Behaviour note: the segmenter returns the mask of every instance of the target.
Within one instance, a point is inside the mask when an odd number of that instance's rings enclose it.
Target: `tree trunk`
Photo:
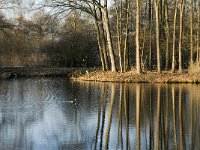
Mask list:
[[[106,71],[105,62],[103,54],[103,50],[101,38],[101,34],[99,25],[98,20],[97,14],[95,6],[94,5],[94,9],[92,10],[94,10],[94,14],[95,22],[97,30],[97,38],[99,49],[100,58],[102,66],[102,71]]]
[[[112,42],[110,30],[109,23],[108,11],[107,4],[107,0],[104,0],[104,18],[106,30],[107,38],[107,40],[109,52],[111,64],[111,70],[112,72],[116,72],[115,58],[114,53]]]
[[[185,3],[184,5],[185,0],[180,0],[180,24],[179,39],[179,67],[178,72],[181,73],[182,73],[182,43],[183,29],[183,19],[184,7]]]
[[[123,69],[124,67],[124,72],[126,72],[129,66],[128,65],[128,60],[129,62],[128,57],[128,44],[129,30],[129,14],[130,4],[129,0],[126,0],[126,26],[125,24],[126,27],[125,32],[124,47],[124,59],[123,57],[124,61],[124,64],[123,62],[124,66]]]
[[[122,0],[120,0],[120,4],[119,7],[120,9],[118,13],[118,6],[116,0],[114,0],[115,2],[115,7],[114,5],[115,9],[116,18],[117,34],[117,44],[118,52],[119,62],[120,72],[123,72],[122,59],[121,45],[122,37],[122,33],[121,28],[122,24],[121,26],[122,22],[121,23],[122,15]]]
[[[165,28],[166,42],[166,56],[165,54],[166,58],[165,56],[166,61],[165,59],[166,62],[165,67],[167,71],[169,67],[169,36],[170,38],[169,30],[169,26],[168,11],[168,0],[166,0],[164,1],[165,9]]]
[[[196,32],[197,36],[197,56],[196,61],[198,65],[199,68],[199,60],[200,62],[199,57],[199,37],[200,23],[200,2],[198,2],[198,11],[197,18],[198,16],[197,21],[198,19],[197,24],[197,34]]]
[[[107,52],[106,41],[106,36],[104,31],[103,22],[103,16],[101,8],[98,9],[99,13],[99,27],[101,35],[102,43],[103,54],[105,63],[105,69],[108,70],[109,70],[109,68],[108,65],[109,67],[108,60]]]
[[[136,0],[136,69],[137,73],[141,73],[141,69],[140,56],[140,7],[139,0]]]
[[[154,0],[155,11],[156,19],[156,39],[157,53],[157,72],[160,73],[161,73],[161,64],[160,60],[161,62],[160,57],[160,39],[159,24],[159,0]]]
[[[191,0],[190,3],[190,62],[192,66],[193,63],[193,0]]]
[[[178,3],[178,0],[175,1],[175,5],[174,8],[175,6],[174,18],[173,25],[174,23],[173,28],[173,43],[172,58],[172,73],[176,72],[175,71],[175,55],[176,41],[176,25],[177,17],[178,5],[177,7]]]
[[[149,40],[149,69],[152,69],[152,21],[153,17],[152,12],[152,4],[151,0],[149,0],[149,35],[150,33]]]

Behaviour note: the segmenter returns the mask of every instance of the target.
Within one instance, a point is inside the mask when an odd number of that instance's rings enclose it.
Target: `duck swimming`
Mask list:
[[[67,101],[69,102],[76,105],[77,103],[76,97],[75,99],[71,101]]]

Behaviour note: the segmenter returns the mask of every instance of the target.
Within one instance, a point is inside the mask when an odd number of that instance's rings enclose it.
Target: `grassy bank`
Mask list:
[[[140,74],[138,74],[134,71],[130,71],[125,73],[118,73],[108,72],[96,71],[92,71],[94,72],[86,73],[77,77],[73,77],[70,79],[74,80],[89,81],[108,82],[117,82],[136,83],[200,83],[200,74],[196,73],[190,74],[186,72],[181,74],[178,73],[164,72],[160,74],[155,72],[148,72]]]

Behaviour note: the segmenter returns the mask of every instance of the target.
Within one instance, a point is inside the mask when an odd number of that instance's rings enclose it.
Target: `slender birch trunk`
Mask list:
[[[152,21],[153,17],[152,12],[152,0],[149,0],[149,35],[150,33],[149,38],[149,69],[152,69]]]
[[[114,0],[115,6],[114,5],[115,9],[116,19],[117,35],[117,44],[118,52],[119,62],[120,72],[123,72],[122,57],[122,52],[121,47],[122,43],[121,45],[122,37],[122,30],[121,32],[122,24],[121,20],[122,18],[122,0],[120,0],[119,11],[118,9],[118,5],[116,0]]]
[[[159,0],[154,0],[155,13],[156,17],[156,45],[157,49],[156,47],[157,51],[157,72],[160,73],[161,73],[161,64],[160,60],[161,62],[160,57],[160,33],[159,26],[160,28],[159,23]]]
[[[192,66],[193,63],[193,0],[191,0],[190,5],[190,62]]]
[[[169,29],[169,25],[168,10],[168,0],[166,0],[164,1],[165,9],[165,28],[166,42],[166,53],[165,57],[166,55],[165,59],[166,59],[165,65],[166,71],[169,67],[169,36],[170,38]]]
[[[94,9],[94,15],[95,23],[97,30],[97,38],[99,49],[100,58],[102,66],[102,71],[106,71],[106,67],[104,58],[103,53],[103,48],[101,38],[101,34],[99,24],[98,18],[95,6],[94,7],[93,11]]]
[[[197,34],[196,32],[197,36],[196,34],[197,38],[197,56],[196,61],[198,65],[199,68],[199,61],[200,61],[199,57],[200,53],[199,48],[200,50],[199,43],[199,38],[200,24],[200,2],[198,2],[198,7],[197,20]]]
[[[138,0],[136,0],[136,69],[137,73],[141,73],[141,69],[140,56],[140,3],[139,5],[140,1]]]
[[[129,16],[130,2],[129,0],[126,0],[126,26],[125,24],[126,27],[125,32],[124,47],[124,59],[123,57],[124,61],[123,59],[124,63],[123,61],[124,67],[123,66],[124,72],[126,72],[129,66],[128,65],[129,60],[128,59],[128,44],[129,30]]]
[[[110,30],[109,22],[108,11],[107,0],[104,0],[104,18],[106,30],[107,38],[108,47],[111,63],[111,70],[112,72],[116,72],[115,58],[114,53],[112,42],[112,40]]]
[[[185,0],[180,0],[180,22],[179,37],[179,67],[178,72],[181,73],[182,73],[182,45],[183,31],[183,18],[184,12]]]
[[[177,17],[178,5],[177,7],[178,3],[178,0],[175,1],[175,7],[174,5],[175,9],[174,15],[173,28],[173,43],[172,58],[172,73],[176,72],[175,71],[175,55],[176,41],[176,25]]]

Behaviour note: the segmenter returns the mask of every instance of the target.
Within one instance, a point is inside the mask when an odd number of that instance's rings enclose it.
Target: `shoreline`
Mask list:
[[[0,79],[4,79],[9,78],[13,74],[20,78],[21,77],[65,77],[73,81],[84,81],[105,82],[126,83],[200,83],[200,73],[192,73],[184,72],[180,74],[181,73],[172,73],[169,71],[163,71],[162,73],[158,73],[153,71],[147,71],[143,73],[139,74],[136,73],[136,71],[129,71],[124,73],[107,71],[100,71],[100,69],[96,68],[54,68],[48,67],[50,68],[44,67],[10,67],[5,68],[0,68]]]
[[[4,68],[0,68],[0,79],[14,78],[17,77],[21,78],[22,77],[66,77],[68,78],[73,77],[77,77],[83,74],[87,71],[91,72],[92,71],[97,70],[94,68],[68,68],[48,67],[50,68],[46,67],[6,67]]]
[[[77,77],[72,77],[69,79],[76,81],[86,81],[105,82],[109,82],[128,83],[200,83],[200,74],[198,73],[186,73],[186,72],[179,74],[181,73],[171,73],[170,71],[166,71],[162,73],[152,72],[147,72],[139,74],[138,75],[135,71],[131,71],[124,73],[116,73],[110,72],[96,71],[92,71],[94,72],[86,73]]]

